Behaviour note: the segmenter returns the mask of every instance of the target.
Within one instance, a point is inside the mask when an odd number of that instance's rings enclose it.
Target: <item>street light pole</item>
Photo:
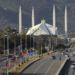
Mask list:
[[[27,28],[25,28],[25,47],[27,50],[27,38],[26,31],[27,33]]]
[[[34,35],[33,38],[33,50],[35,48],[34,43]]]
[[[16,40],[14,38],[14,56],[16,53]]]
[[[31,47],[31,34],[30,36],[30,49]]]
[[[9,55],[9,36],[7,36],[7,55]]]
[[[5,54],[5,35],[4,37],[4,56]]]
[[[13,54],[15,55],[15,54],[16,42],[15,43],[16,40],[14,36],[14,50]],[[15,35],[15,32],[13,32],[13,35]]]
[[[22,36],[20,34],[20,47],[22,53]]]
[[[6,35],[5,36],[7,40],[7,55],[9,55],[9,37],[10,36]]]
[[[7,64],[11,64],[9,62],[8,55],[9,57],[9,36],[7,35],[5,35],[7,39]],[[9,75],[8,70],[8,66],[6,64],[7,70],[7,75]]]
[[[41,45],[41,55],[43,55],[42,52],[42,42]]]

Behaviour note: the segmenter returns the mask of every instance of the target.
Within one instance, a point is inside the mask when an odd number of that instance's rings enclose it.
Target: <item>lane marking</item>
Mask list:
[[[52,66],[59,61],[57,60],[53,62],[49,67],[45,73],[47,74]]]
[[[50,58],[50,56],[48,56],[38,61],[32,65],[22,73],[30,73],[28,72],[33,73],[34,71],[33,67],[34,68],[37,69],[35,68],[43,62]]]
[[[48,60],[43,63],[41,62],[42,63],[38,66],[37,70],[36,68],[35,71],[32,73],[36,73],[43,65],[47,63],[50,59],[46,59]]]

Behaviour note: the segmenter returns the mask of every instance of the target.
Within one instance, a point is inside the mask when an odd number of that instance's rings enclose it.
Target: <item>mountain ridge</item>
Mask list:
[[[73,0],[32,0],[34,1],[30,0],[21,0],[22,7],[23,13],[23,26],[30,27],[31,25],[31,14],[32,6],[34,6],[35,10],[35,22],[36,24],[40,23],[41,19],[44,19],[42,18],[46,19],[47,23],[51,24],[52,26],[52,14],[53,4],[55,4],[56,8],[56,24],[60,32],[64,33],[64,14],[65,6],[69,7],[68,8],[68,32],[70,33],[74,33],[75,31],[75,1]],[[7,24],[9,24],[9,26],[13,26],[16,27],[14,26],[18,27],[18,5],[17,0],[0,0],[0,9],[1,7],[0,11],[0,15],[1,13],[0,18],[0,26],[2,26],[1,29],[6,26],[6,23],[5,21],[9,22]],[[5,22],[5,25],[1,23],[1,19],[3,22],[4,24]]]

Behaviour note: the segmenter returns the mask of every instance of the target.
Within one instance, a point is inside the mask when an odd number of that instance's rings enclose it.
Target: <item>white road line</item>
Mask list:
[[[54,61],[49,67],[45,73],[47,74],[50,70],[50,69],[58,60],[56,62]]]
[[[36,68],[37,66],[38,68],[38,64],[39,65],[46,60],[50,58],[48,55],[47,59],[45,58],[42,59],[38,61],[31,66],[26,70],[25,69],[24,73],[30,73],[28,72],[32,73],[30,72],[34,73],[34,71]],[[33,68],[34,68],[34,69],[33,70]]]
[[[48,60],[41,64],[39,64],[38,68],[33,72],[36,73],[43,65],[47,63],[50,59],[48,59]]]

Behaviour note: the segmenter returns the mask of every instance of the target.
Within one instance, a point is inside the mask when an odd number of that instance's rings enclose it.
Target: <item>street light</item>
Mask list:
[[[9,36],[7,35],[4,36],[7,38],[7,55],[9,55]]]
[[[25,47],[27,50],[27,35],[25,35]],[[27,32],[27,28],[25,28],[25,34]]]
[[[14,40],[14,56],[15,54],[16,50],[15,52],[16,44],[16,38],[15,40],[16,36],[14,31],[13,34],[15,35]]]
[[[35,47],[35,38],[33,34],[33,51]]]
[[[7,61],[9,65],[9,57],[8,59],[9,53],[9,36],[7,35],[4,36],[7,37]],[[7,68],[7,75],[9,75],[8,70]],[[7,66],[7,65],[6,64],[6,66]]]
[[[42,43],[43,39],[41,34],[41,30],[40,28],[40,32],[41,42],[41,54],[43,57],[43,50],[42,52],[43,47],[42,49]]]
[[[32,41],[31,37],[31,33],[30,36],[30,49],[31,47],[31,39]]]
[[[20,36],[20,49],[22,53],[22,33]]]
[[[5,35],[4,38],[4,56],[5,54],[5,48],[6,50],[5,45]]]

